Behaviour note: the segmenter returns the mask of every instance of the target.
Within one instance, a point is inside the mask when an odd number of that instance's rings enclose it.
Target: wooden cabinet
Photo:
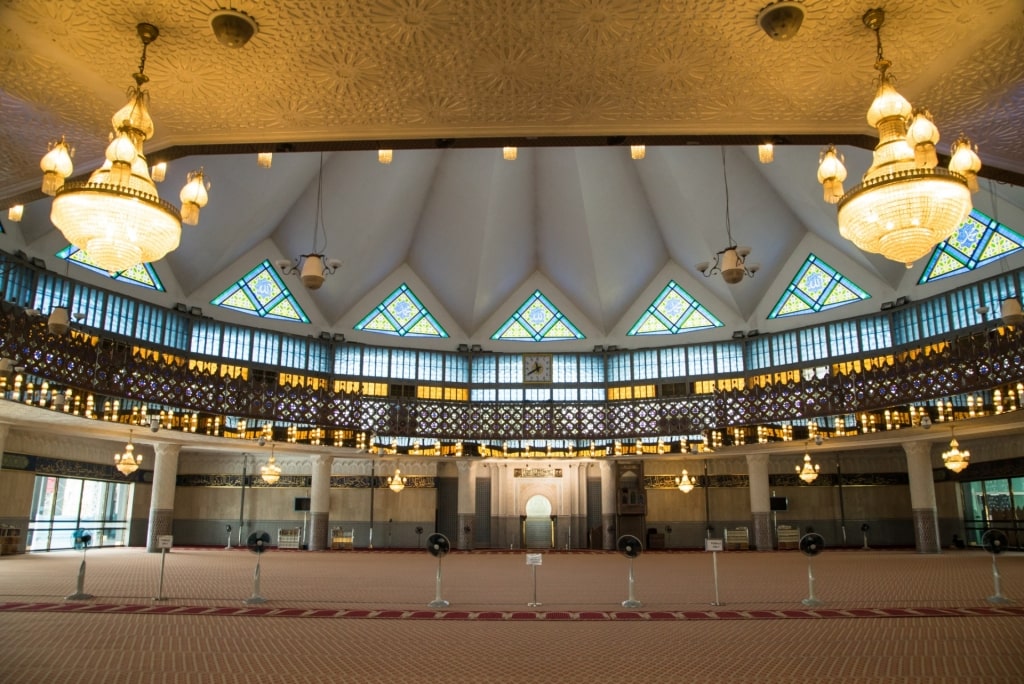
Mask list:
[[[20,528],[2,526],[0,529],[0,556],[24,553]]]

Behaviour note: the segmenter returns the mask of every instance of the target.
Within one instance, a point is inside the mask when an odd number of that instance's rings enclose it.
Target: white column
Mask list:
[[[616,489],[611,464],[606,460],[600,462],[602,514],[602,549],[611,550],[615,549]]]
[[[748,469],[749,491],[753,528],[753,532],[750,539],[751,544],[758,550],[766,551],[773,549],[773,536],[770,518],[770,492],[768,467],[770,455],[766,453],[752,453],[746,455]]]
[[[174,502],[180,445],[162,442],[158,442],[155,446],[154,472],[147,539],[147,552],[160,552],[157,541],[158,536],[173,534]]]
[[[477,461],[458,461],[458,538],[456,548],[463,550],[471,550],[473,545],[476,510],[476,483]]]
[[[308,548],[312,551],[325,550],[329,547],[330,480],[333,457],[320,454],[310,456],[311,470],[310,511],[310,526],[308,542]]]
[[[916,548],[919,553],[939,553],[940,549],[937,513],[931,452],[931,443],[927,441],[915,441],[902,444],[906,454],[912,512],[915,529]]]

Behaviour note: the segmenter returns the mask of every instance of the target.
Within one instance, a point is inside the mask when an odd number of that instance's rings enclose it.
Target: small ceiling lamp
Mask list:
[[[955,473],[959,473],[965,469],[969,464],[970,456],[970,452],[966,450],[960,450],[958,441],[952,428],[951,429],[951,437],[950,448],[942,454],[943,463],[945,467]]]
[[[272,167],[273,153],[271,152],[257,152],[257,164],[259,168],[264,168],[268,169]]]
[[[877,94],[867,114],[868,123],[878,130],[879,140],[873,154],[873,162],[858,186],[843,195],[842,182],[846,175],[841,155],[831,146],[822,155],[817,177],[825,189],[825,201],[838,204],[839,233],[864,251],[876,253],[911,267],[914,261],[930,253],[936,245],[952,235],[963,222],[972,207],[970,195],[976,188],[976,175],[981,166],[975,147],[962,135],[951,147],[951,159],[948,170],[938,166],[935,147],[940,135],[927,110],[913,108],[894,88],[894,78],[887,72],[892,63],[883,57],[880,30],[886,17],[882,8],[868,10],[863,17],[863,24],[876,33],[877,55],[875,69],[879,72]]]
[[[401,476],[400,469],[396,467],[394,475],[387,477],[387,482],[388,486],[393,492],[398,493],[404,490],[408,478]]]
[[[136,85],[129,89],[129,102],[112,117],[112,139],[106,150],[106,162],[84,182],[60,182],[59,187],[53,188],[58,176],[66,171],[70,174],[70,151],[63,139],[48,152],[41,165],[44,172],[43,190],[54,189],[50,219],[71,244],[86,252],[99,267],[111,272],[121,272],[141,263],[157,261],[179,246],[182,222],[193,225],[198,222],[200,208],[206,204],[208,184],[201,171],[189,173],[189,181],[182,193],[183,207],[181,211],[160,197],[152,180],[143,150],[144,142],[153,136],[154,126],[148,111],[148,93],[142,86],[150,80],[144,73],[147,48],[159,35],[158,27],[141,22],[136,29],[143,46],[138,72],[133,75]],[[62,146],[65,150],[51,157]]]
[[[503,155],[503,159],[507,161],[515,161],[517,158],[517,147],[513,146],[505,146],[502,151]]]
[[[726,229],[728,241],[727,247],[716,253],[713,263],[709,262],[700,262],[696,267],[706,278],[721,273],[724,281],[729,284],[737,284],[745,277],[752,277],[760,268],[759,264],[746,265],[746,258],[752,250],[749,246],[737,246],[731,234],[731,225],[729,203],[729,193],[725,161],[725,148],[721,147],[722,159],[723,178],[725,190],[725,209]]]
[[[630,146],[630,152],[632,160],[641,160],[645,158],[646,154],[646,146],[643,144],[636,144]]]
[[[678,489],[684,493],[688,493],[693,490],[696,484],[696,480],[695,476],[690,476],[685,468],[684,468],[681,475],[675,478]]]
[[[323,152],[321,152],[318,178],[317,195],[314,222],[312,249],[311,253],[299,255],[294,261],[280,260],[276,263],[284,275],[299,273],[301,282],[307,289],[316,290],[322,286],[325,276],[334,273],[342,264],[340,260],[328,258],[325,254],[326,249],[327,235],[323,217],[322,193],[323,187]]]
[[[1024,323],[1024,313],[1022,309],[1020,301],[1014,297],[1010,297],[1001,301],[1001,320],[1005,325],[1016,326]]]
[[[153,165],[151,169],[151,177],[154,182],[158,183],[164,181],[166,176],[167,162],[160,162]]]
[[[773,39],[779,41],[789,40],[796,35],[802,23],[805,13],[801,2],[793,0],[779,0],[768,5],[761,10],[757,17],[758,24],[767,35]]]
[[[809,484],[816,480],[820,471],[820,465],[812,463],[809,453],[805,453],[802,466],[797,464],[796,471],[800,479],[805,483]]]
[[[17,204],[10,207],[8,211],[8,219],[13,222],[20,222],[23,216],[24,206],[20,204]]]
[[[234,9],[223,8],[214,11],[210,16],[210,24],[216,38],[221,44],[234,49],[243,47],[258,31],[258,25],[254,19],[244,12]]]
[[[125,446],[123,453],[115,454],[114,461],[116,469],[124,475],[127,476],[135,472],[139,467],[142,461],[142,456],[134,456],[134,447],[132,443],[132,431],[130,431],[128,442]]]
[[[758,156],[760,164],[771,164],[774,160],[774,144],[770,142],[766,142],[758,145]]]
[[[62,336],[67,334],[70,328],[70,318],[68,308],[59,306],[53,309],[48,319],[48,329],[53,335]]]
[[[381,164],[386,165],[390,164],[393,160],[393,149],[378,149],[378,162]]]
[[[270,485],[276,484],[280,479],[281,473],[281,469],[276,463],[274,452],[274,445],[272,444],[271,449],[271,453],[266,464],[260,467],[260,475],[264,482]]]

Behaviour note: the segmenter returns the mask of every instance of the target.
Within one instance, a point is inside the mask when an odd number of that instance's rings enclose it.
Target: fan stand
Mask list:
[[[450,605],[448,601],[443,599],[441,594],[442,578],[441,561],[443,557],[439,555],[437,559],[436,584],[436,588],[435,599],[428,604],[428,607],[435,608],[444,608]]]
[[[993,553],[992,556],[992,568],[995,594],[987,599],[988,603],[1001,604],[1010,603],[1010,600],[1001,594],[1000,577],[997,566],[996,559],[997,554]]]
[[[870,550],[870,548],[868,544],[868,536],[867,532],[863,532],[863,543],[862,550]]]
[[[814,592],[814,583],[815,579],[813,574],[811,558],[808,558],[808,574],[809,596],[801,601],[802,604],[806,606],[818,606],[823,604],[822,600],[817,599]]]
[[[83,556],[80,565],[77,577],[76,591],[65,597],[65,600],[86,600],[93,599],[94,595],[85,592],[84,587],[86,568],[86,555],[87,545],[83,547]]]
[[[244,603],[248,605],[265,603],[268,600],[260,595],[260,562],[262,553],[257,553],[257,562],[255,567],[253,585],[253,592],[252,596],[244,600]]]
[[[635,582],[633,566],[633,558],[629,558],[628,590],[628,599],[622,602],[622,606],[626,608],[639,608],[644,604],[635,598],[634,589]]]

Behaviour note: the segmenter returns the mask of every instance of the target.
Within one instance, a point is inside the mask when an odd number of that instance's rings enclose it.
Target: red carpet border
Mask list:
[[[186,615],[313,618],[515,621],[621,621],[626,622],[649,621],[814,619],[973,617],[1024,617],[1024,607],[898,608],[741,610],[677,611],[532,611],[485,611],[382,609],[313,609],[258,607],[221,607],[84,603],[0,602],[0,612]]]

